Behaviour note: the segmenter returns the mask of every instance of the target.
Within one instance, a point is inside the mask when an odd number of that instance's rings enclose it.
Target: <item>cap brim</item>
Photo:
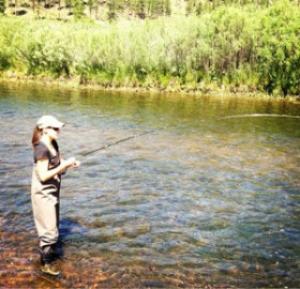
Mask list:
[[[58,122],[53,126],[56,128],[62,128],[65,124],[66,123]]]
[[[65,124],[54,117],[50,115],[43,115],[37,122],[37,126],[42,129],[43,128],[51,127],[58,128],[62,128]]]

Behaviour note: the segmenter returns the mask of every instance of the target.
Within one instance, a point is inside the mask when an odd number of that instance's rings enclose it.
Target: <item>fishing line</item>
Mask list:
[[[300,116],[289,115],[283,114],[259,114],[255,113],[257,114],[250,114],[232,115],[223,117],[216,119],[219,120],[234,119],[239,118],[243,118],[260,117],[265,117],[282,118],[289,118],[300,119]]]

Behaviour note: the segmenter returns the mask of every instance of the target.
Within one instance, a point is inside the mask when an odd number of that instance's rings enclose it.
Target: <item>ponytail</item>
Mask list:
[[[42,135],[42,129],[41,129],[36,126],[33,131],[32,140],[32,144],[33,146],[39,143]]]

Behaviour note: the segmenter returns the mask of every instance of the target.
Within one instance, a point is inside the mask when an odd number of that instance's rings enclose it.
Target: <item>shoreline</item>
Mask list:
[[[63,77],[55,78],[48,76],[34,76],[18,75],[14,72],[9,71],[0,73],[0,84],[4,83],[11,85],[21,85],[42,86],[45,88],[66,89],[82,91],[91,91],[95,92],[97,91],[122,94],[127,94],[128,93],[141,96],[158,95],[162,95],[166,97],[179,96],[182,98],[197,97],[204,97],[229,98],[234,98],[239,97],[247,99],[257,99],[273,101],[286,102],[300,104],[300,96],[294,95],[289,95],[285,97],[281,95],[271,95],[258,91],[251,91],[241,87],[235,88],[234,92],[231,87],[217,87],[213,84],[202,90],[182,89],[176,89],[153,87],[146,87],[138,86],[134,87],[128,86],[118,86],[108,85],[106,86],[94,83],[91,81],[81,85],[79,77],[67,78]]]

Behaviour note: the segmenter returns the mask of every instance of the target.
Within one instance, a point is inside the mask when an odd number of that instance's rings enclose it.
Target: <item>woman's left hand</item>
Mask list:
[[[80,166],[81,162],[77,160],[76,160],[72,166],[72,168],[78,168]]]

